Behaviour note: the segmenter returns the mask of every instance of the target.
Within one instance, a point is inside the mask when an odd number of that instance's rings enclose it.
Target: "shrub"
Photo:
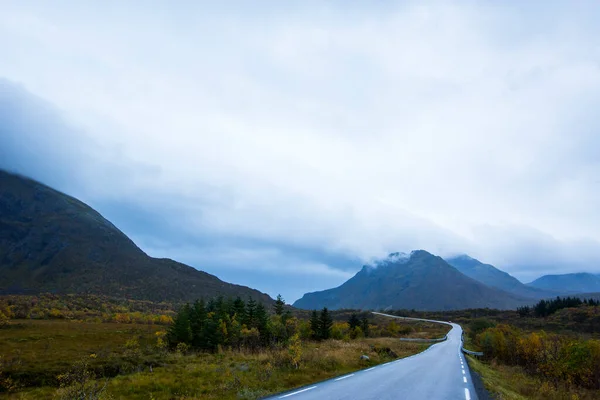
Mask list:
[[[540,376],[555,386],[563,383],[568,385],[572,384],[591,389],[600,389],[600,340],[582,340],[554,334],[550,335],[543,332],[535,332],[527,334],[515,328],[505,325],[498,325],[497,327],[489,328],[477,335],[476,342],[482,350],[486,358],[509,365],[517,365],[522,367],[531,374]]]
[[[61,400],[97,400],[109,398],[105,392],[108,380],[100,381],[95,381],[96,375],[89,367],[87,360],[84,359],[73,365],[70,371],[57,377],[60,387],[56,393],[56,397]]]
[[[298,333],[297,333],[291,337],[289,341],[288,348],[288,352],[290,359],[290,363],[295,369],[299,369],[300,362],[302,355],[302,344]]]

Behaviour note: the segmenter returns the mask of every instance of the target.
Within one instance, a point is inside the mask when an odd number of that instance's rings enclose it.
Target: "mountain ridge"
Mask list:
[[[351,278],[340,286],[327,290],[307,293],[293,304],[295,307],[309,309],[327,307],[333,309],[347,308],[368,309],[379,309],[383,308],[433,310],[449,310],[465,308],[514,308],[518,306],[531,303],[531,299],[523,298],[485,285],[463,274],[439,257],[422,250],[412,251],[409,258],[391,259],[379,261],[374,265],[365,265]]]
[[[555,274],[545,275],[527,284],[528,286],[541,289],[557,290],[558,286],[563,292],[570,293],[581,293],[600,292],[600,274],[596,274],[584,272],[577,272],[579,273]]]
[[[465,254],[456,256],[445,259],[448,263],[457,269],[462,273],[488,286],[494,287],[516,295],[529,298],[538,299],[553,297],[562,293],[556,291],[546,290],[529,286],[523,283],[516,278],[506,272],[501,270],[490,264],[484,263]]]
[[[96,211],[81,201],[34,180],[8,171],[0,170],[0,293],[86,293],[155,301],[191,301],[201,297],[212,297],[218,295],[251,297],[266,303],[274,302],[268,295],[247,287],[224,282],[215,276],[170,259],[159,259],[150,257],[113,224]]]

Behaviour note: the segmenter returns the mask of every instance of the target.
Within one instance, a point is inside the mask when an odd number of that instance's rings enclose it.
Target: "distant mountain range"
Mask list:
[[[539,299],[551,297],[559,295],[565,291],[558,288],[548,287],[538,287],[525,285],[516,278],[505,272],[500,270],[489,264],[485,264],[467,255],[461,255],[456,257],[446,259],[447,262],[464,274],[486,285],[500,289],[523,297]]]
[[[188,301],[203,297],[212,297],[217,295],[251,297],[268,304],[274,302],[268,295],[247,287],[227,283],[207,273],[169,259],[157,259],[148,256],[115,226],[90,207],[78,200],[30,179],[0,170],[0,293],[87,293],[157,301]]]
[[[465,255],[456,256],[445,260],[419,249],[410,254],[392,253],[385,259],[370,265],[366,265],[353,277],[339,287],[318,292],[308,293],[294,303],[295,307],[307,309],[317,309],[325,306],[334,309],[348,308],[369,309],[387,309],[450,310],[454,309],[486,307],[504,309],[513,309],[521,305],[532,304],[541,299],[546,299],[558,296],[574,295],[584,298],[598,298],[600,290],[600,276],[586,273],[544,276],[529,284],[525,284],[509,274],[495,267]]]
[[[488,308],[508,309],[535,302],[530,298],[524,297],[489,286],[467,276],[440,257],[430,254],[422,249],[409,254],[393,253],[387,258],[373,265],[366,265],[353,277],[337,288],[306,294],[294,303],[295,308],[316,309],[323,307],[334,309],[350,308],[361,309],[407,309],[430,310],[450,310],[470,308]]]
[[[202,297],[213,297],[217,295],[251,297],[268,304],[274,302],[268,295],[247,287],[224,282],[212,275],[169,259],[157,259],[148,256],[123,233],[89,206],[74,198],[27,178],[0,170],[0,294],[39,293],[86,293],[155,301],[190,301]],[[421,249],[408,254],[393,253],[383,260],[365,266],[353,277],[337,288],[306,294],[293,305],[305,309],[331,308],[448,310],[483,307],[509,309],[559,295],[586,293],[584,297],[598,298],[600,291],[600,275],[585,273],[544,276],[526,285],[507,273],[466,255],[443,259]]]
[[[574,293],[596,292],[600,292],[600,275],[588,273],[569,273],[571,274],[553,275],[546,275],[539,278],[528,284],[530,286],[536,288],[547,290],[551,290]]]

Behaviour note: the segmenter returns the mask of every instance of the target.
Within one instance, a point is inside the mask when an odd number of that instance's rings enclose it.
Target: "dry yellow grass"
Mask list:
[[[596,400],[600,398],[600,394],[596,391],[561,386],[555,387],[546,381],[541,380],[525,373],[522,368],[497,364],[496,362],[487,363],[468,357],[469,366],[480,375],[488,392],[496,398],[500,400]]]
[[[392,360],[396,357],[405,357],[417,353],[425,349],[427,345],[412,343],[404,343],[392,338],[367,338],[350,341],[332,340],[321,342],[307,342],[302,344],[302,353],[299,369],[295,368],[291,362],[289,352],[286,348],[268,350],[255,353],[225,350],[218,354],[169,354],[163,366],[157,367],[151,372],[147,369],[143,372],[115,377],[109,381],[107,393],[115,399],[256,399],[264,396],[333,377]],[[24,399],[50,398],[56,390],[49,387],[13,394],[11,398]],[[369,361],[360,361],[362,353],[370,357]]]

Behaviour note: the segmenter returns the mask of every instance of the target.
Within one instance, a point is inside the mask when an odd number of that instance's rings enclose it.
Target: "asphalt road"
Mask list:
[[[471,381],[471,377],[466,360],[461,352],[461,340],[462,328],[456,324],[451,324],[452,328],[446,341],[433,345],[425,351],[416,355],[325,381],[273,396],[267,399],[308,400],[328,400],[345,399],[368,400],[406,399],[415,400],[476,400],[477,396]]]

